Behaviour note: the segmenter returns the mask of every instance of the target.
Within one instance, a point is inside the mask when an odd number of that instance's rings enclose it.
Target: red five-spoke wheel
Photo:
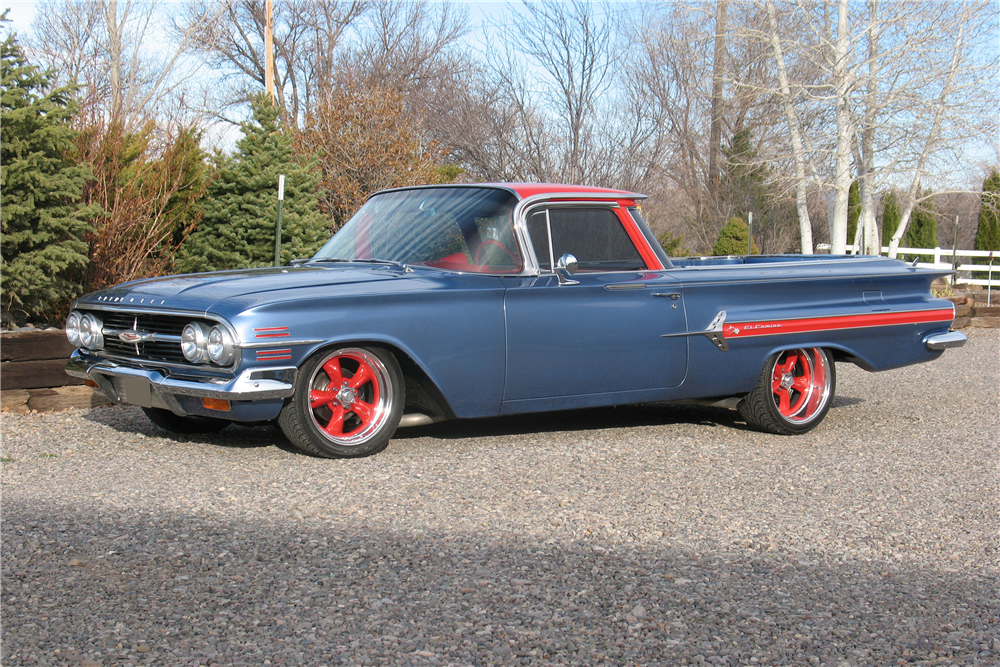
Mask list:
[[[394,357],[384,349],[342,348],[314,356],[301,369],[296,394],[282,412],[278,421],[293,444],[311,453],[323,456],[364,456],[383,450],[397,425],[402,411],[402,384],[401,373]]]
[[[835,389],[835,367],[831,356],[823,348],[797,348],[780,352],[772,356],[765,365],[756,389],[745,397],[738,406],[740,413],[751,425],[768,432],[783,434],[797,434],[809,431],[822,420],[829,408]]]

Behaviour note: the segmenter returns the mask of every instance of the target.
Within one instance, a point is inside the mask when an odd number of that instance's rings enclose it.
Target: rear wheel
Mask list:
[[[227,427],[232,422],[228,420],[199,416],[184,416],[178,415],[169,410],[158,408],[144,408],[143,411],[153,424],[172,433],[185,435],[217,432]]]
[[[399,422],[404,404],[402,373],[394,356],[384,349],[347,347],[321,353],[309,359],[300,370],[295,395],[281,411],[278,421],[287,438],[297,447],[308,453],[329,458],[369,456],[385,449]]]
[[[757,387],[738,404],[738,410],[751,426],[770,433],[792,435],[805,433],[816,427],[826,415],[835,391],[836,373],[833,360],[827,351],[821,348],[797,348],[777,353],[769,358],[762,371]]]

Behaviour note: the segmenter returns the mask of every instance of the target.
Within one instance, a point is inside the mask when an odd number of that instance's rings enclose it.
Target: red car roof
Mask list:
[[[609,194],[630,199],[637,198],[645,198],[644,195],[621,190],[588,186],[544,183],[484,183],[483,185],[493,185],[508,188],[517,193],[521,198],[525,198],[540,194],[562,193]]]

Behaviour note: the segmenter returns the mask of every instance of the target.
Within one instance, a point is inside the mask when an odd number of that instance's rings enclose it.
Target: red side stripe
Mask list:
[[[284,360],[291,359],[291,349],[281,349],[279,350],[261,350],[257,351],[257,360],[271,361],[276,360]]]
[[[934,310],[869,314],[783,320],[726,323],[723,334],[727,338],[813,332],[844,329],[940,322],[949,322],[953,320],[954,312],[951,308]]]

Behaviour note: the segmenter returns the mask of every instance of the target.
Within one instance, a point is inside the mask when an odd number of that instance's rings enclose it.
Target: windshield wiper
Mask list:
[[[394,266],[403,269],[404,272],[412,272],[413,270],[411,267],[404,263],[396,260],[383,259],[379,258],[367,258],[363,259],[357,259],[352,261],[366,263],[386,265],[387,266]]]
[[[413,272],[413,268],[402,262],[394,260],[375,258],[360,258],[352,259],[330,258],[316,258],[308,260],[308,263],[363,263],[376,264],[401,268],[405,272]]]

